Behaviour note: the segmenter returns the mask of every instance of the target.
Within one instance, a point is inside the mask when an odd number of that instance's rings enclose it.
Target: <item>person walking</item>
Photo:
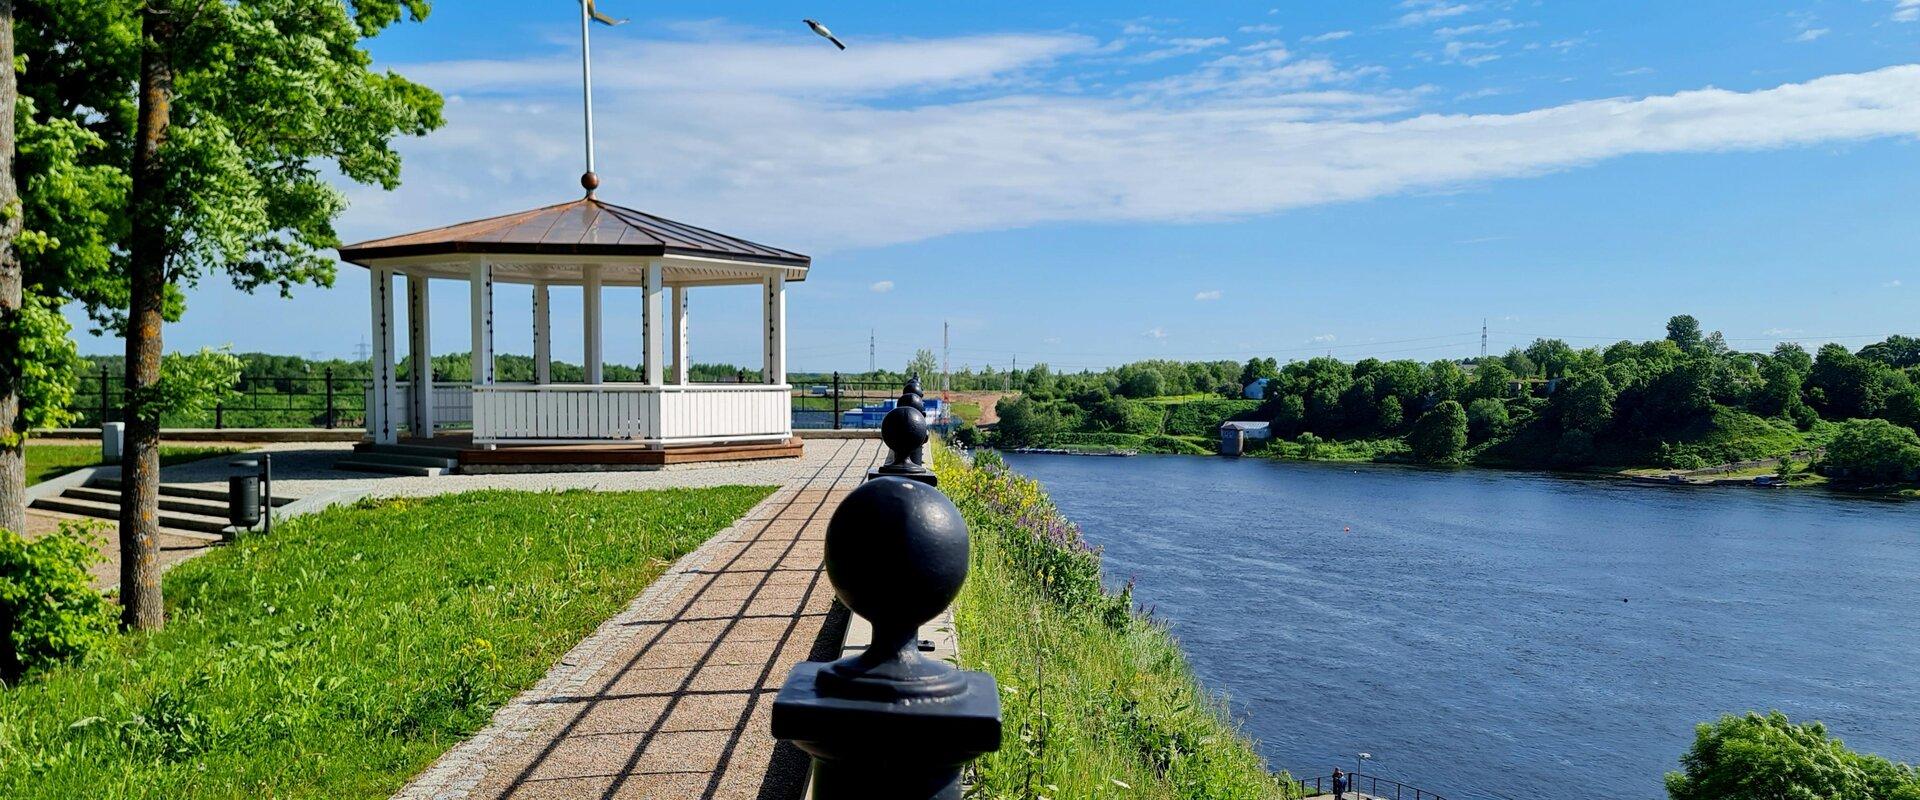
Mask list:
[[[1345,794],[1349,787],[1349,783],[1345,774],[1340,769],[1336,768],[1333,773],[1332,778],[1332,789],[1335,800],[1345,800]]]

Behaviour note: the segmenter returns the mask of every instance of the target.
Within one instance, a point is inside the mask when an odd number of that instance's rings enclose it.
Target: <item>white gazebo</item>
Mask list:
[[[804,280],[811,264],[807,257],[599,201],[590,194],[582,200],[341,247],[341,259],[370,269],[374,376],[367,404],[367,428],[375,445],[397,443],[402,427],[413,437],[432,437],[438,428],[471,422],[473,444],[485,448],[511,444],[635,443],[653,450],[679,445],[788,441],[793,436],[785,352],[785,294],[787,282]],[[688,381],[687,294],[696,287],[758,285],[762,301],[763,360],[760,383],[696,384]],[[471,300],[472,383],[434,385],[430,360],[429,288],[434,279],[467,281]],[[643,289],[638,336],[643,343],[644,380],[635,384],[603,382],[603,287],[630,286]],[[497,286],[519,285],[532,293],[534,381],[509,384],[495,379],[493,303]],[[584,380],[576,384],[551,381],[550,290],[555,287],[581,287],[583,303]],[[394,276],[405,276],[412,374],[395,375]]]

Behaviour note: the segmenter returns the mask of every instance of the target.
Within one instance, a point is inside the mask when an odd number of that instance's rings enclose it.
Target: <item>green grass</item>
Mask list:
[[[976,424],[983,413],[982,404],[969,402],[954,402],[951,407],[951,414],[969,424]]]
[[[1213,399],[1220,399],[1220,395],[1208,393],[1192,393],[1190,394],[1160,396],[1140,399],[1137,402],[1159,405],[1174,405],[1197,401]]]
[[[29,444],[26,449],[26,484],[31,485],[83,468],[100,464],[100,447],[95,444],[76,445],[58,444]],[[163,446],[160,452],[161,464],[165,466],[193,461],[219,455],[241,452],[241,448],[217,447],[187,447]]]
[[[1249,454],[1267,458],[1280,459],[1353,462],[1367,462],[1381,460],[1394,460],[1407,457],[1411,449],[1403,438],[1380,438],[1337,441],[1323,441],[1314,446],[1310,453],[1306,446],[1293,441],[1279,440],[1266,440],[1251,450]]]
[[[767,487],[723,487],[699,490],[537,493],[487,492],[362,504],[289,520],[268,537],[249,537],[177,567],[164,578],[170,622],[159,634],[126,637],[85,663],[49,670],[0,695],[0,798],[384,798],[449,747],[483,726],[498,706],[539,679],[560,655],[631,600],[676,558],[698,546],[771,492]]]
[[[1232,722],[1223,703],[1200,687],[1176,641],[1163,626],[1131,612],[1130,597],[1101,590],[1097,553],[1088,550],[1035,483],[1003,469],[974,468],[944,448],[935,449],[935,468],[971,526],[971,573],[954,607],[963,666],[993,673],[1001,689],[1003,736],[1001,749],[978,760],[974,767],[975,796],[986,798],[1285,798],[1289,793]]]

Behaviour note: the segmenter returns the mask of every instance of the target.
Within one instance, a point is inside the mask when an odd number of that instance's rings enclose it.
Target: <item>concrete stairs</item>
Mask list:
[[[406,444],[361,444],[356,446],[354,453],[334,465],[336,469],[394,475],[427,477],[443,475],[458,467],[459,452],[456,448]]]
[[[159,501],[161,533],[170,536],[208,542],[222,541],[229,526],[227,497],[224,491],[209,489],[161,484]],[[95,477],[84,486],[69,488],[57,496],[34,499],[31,508],[101,519],[116,523],[120,519],[121,483],[118,477]],[[275,508],[290,504],[294,499],[275,497]]]

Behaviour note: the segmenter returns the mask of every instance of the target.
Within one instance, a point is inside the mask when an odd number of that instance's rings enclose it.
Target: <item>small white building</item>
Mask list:
[[[582,200],[341,247],[340,258],[370,270],[374,375],[368,403],[367,429],[375,445],[394,444],[402,435],[426,439],[450,423],[471,423],[473,446],[633,443],[654,451],[676,446],[789,441],[793,436],[786,371],[786,291],[789,283],[806,279],[810,258],[596,200],[590,192]],[[736,285],[758,286],[761,294],[762,383],[695,384],[689,381],[687,297],[701,288]],[[435,282],[463,282],[471,303],[472,382],[435,385],[432,374],[428,296]],[[642,288],[639,331],[644,353],[644,380],[632,383],[603,382],[603,289],[611,285]],[[493,298],[500,291],[526,291],[532,297],[534,377],[529,383],[506,383],[495,378]],[[551,381],[550,298],[555,291],[580,291],[583,299],[584,380],[575,384]],[[412,369],[410,375],[395,375],[395,278],[404,278]]]

